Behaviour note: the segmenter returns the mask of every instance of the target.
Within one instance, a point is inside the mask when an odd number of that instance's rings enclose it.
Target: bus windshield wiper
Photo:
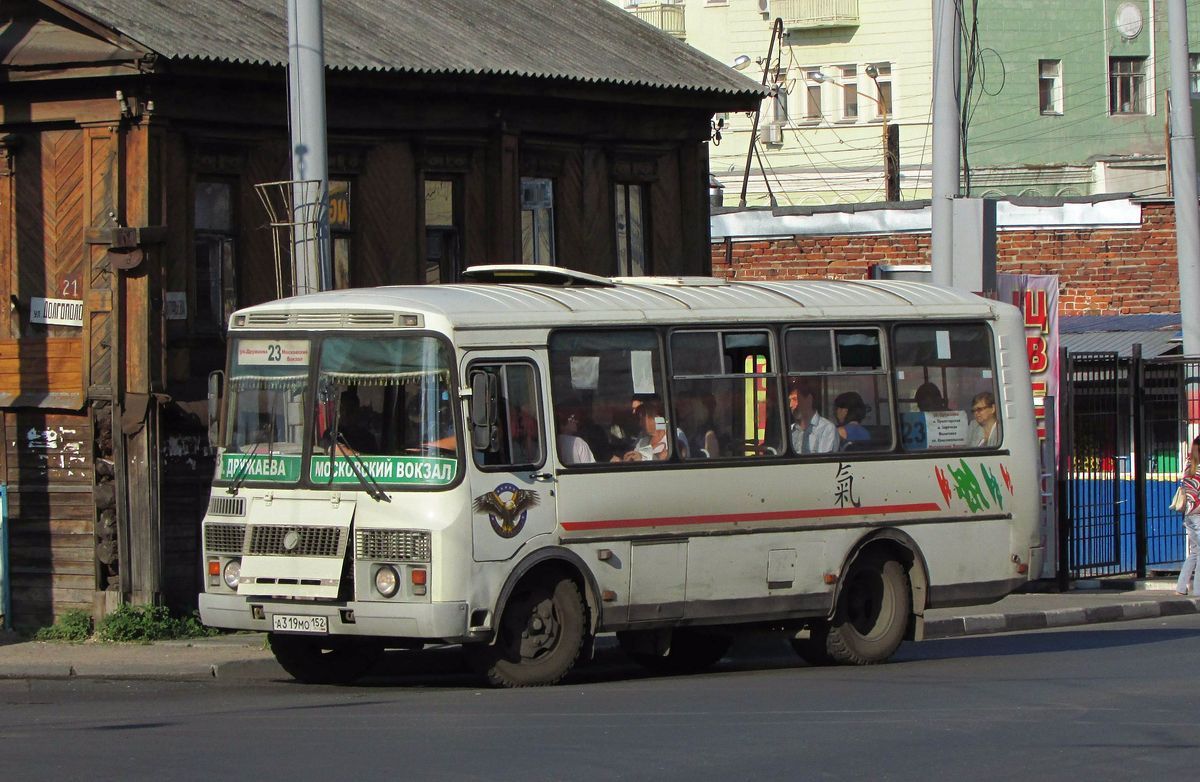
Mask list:
[[[240,487],[244,481],[248,473],[250,465],[256,455],[261,444],[261,441],[256,441],[248,454],[245,455],[243,462],[236,475],[231,485],[226,489],[226,493],[232,495],[236,496]]]
[[[385,493],[376,479],[371,476],[358,452],[349,445],[342,433],[335,431],[336,441],[344,447],[343,453],[356,477],[371,498],[377,501],[390,502],[390,496]],[[334,471],[333,462],[331,458],[330,467],[331,481]]]

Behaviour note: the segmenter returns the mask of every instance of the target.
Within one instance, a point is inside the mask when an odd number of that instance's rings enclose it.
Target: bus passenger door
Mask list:
[[[526,351],[506,351],[503,355],[496,353],[474,353],[467,357],[464,375],[474,387],[476,378],[481,372],[493,378],[489,385],[493,390],[491,439],[485,447],[476,447],[469,433],[467,439],[470,446],[469,475],[472,509],[472,536],[475,561],[498,561],[512,558],[530,538],[555,531],[557,516],[552,473],[548,465],[548,431],[538,370],[532,354]],[[478,409],[478,400],[472,399],[471,408]]]

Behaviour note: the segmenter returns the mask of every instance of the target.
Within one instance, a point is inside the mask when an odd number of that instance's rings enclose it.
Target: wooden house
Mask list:
[[[284,0],[8,0],[0,8],[0,294],[1,480],[9,486],[13,615],[17,626],[37,626],[74,607],[99,612],[124,600],[191,606],[199,583],[198,530],[212,465],[205,438],[204,378],[223,363],[224,325],[231,309],[287,294],[288,271],[280,269],[256,184],[291,179],[286,85],[287,37]],[[704,274],[710,272],[707,151],[714,113],[754,110],[762,95],[757,84],[602,0],[339,0],[324,6],[331,229],[336,286],[453,281],[468,264],[507,262],[551,263],[598,274]]]

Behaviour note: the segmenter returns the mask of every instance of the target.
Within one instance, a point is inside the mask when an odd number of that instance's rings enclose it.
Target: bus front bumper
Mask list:
[[[299,617],[325,617],[328,635],[336,635],[455,642],[470,640],[467,630],[467,604],[463,602],[419,603],[393,603],[354,601],[331,603],[319,603],[206,593],[200,593],[199,602],[201,620],[206,626],[224,629],[272,632],[274,616]]]

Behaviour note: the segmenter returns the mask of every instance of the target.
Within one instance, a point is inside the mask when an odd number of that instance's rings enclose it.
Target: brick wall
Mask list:
[[[1175,246],[1174,207],[1170,202],[1144,202],[1141,225],[1129,228],[1049,229],[1002,230],[997,236],[997,271],[1003,273],[1054,274],[1060,277],[1060,315],[1179,313],[1178,269]],[[725,242],[715,242],[712,247],[713,275],[746,280],[825,278],[864,279],[870,276],[870,267],[877,264],[928,264],[930,257],[930,235],[921,233],[806,236],[766,241],[731,242],[729,263]]]

